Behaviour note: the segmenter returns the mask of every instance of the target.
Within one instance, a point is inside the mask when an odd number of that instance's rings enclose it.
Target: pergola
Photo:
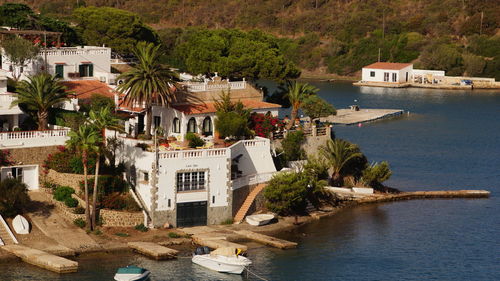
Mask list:
[[[45,43],[45,48],[47,45],[47,37],[57,39],[57,45],[55,46],[60,46],[60,37],[61,39],[62,32],[43,31],[39,30],[1,30],[0,28],[0,41],[4,40],[5,36],[10,35],[19,35],[32,41],[37,38],[41,36],[43,36],[43,40]]]

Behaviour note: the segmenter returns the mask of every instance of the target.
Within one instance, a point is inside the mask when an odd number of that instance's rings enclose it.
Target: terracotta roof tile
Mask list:
[[[114,94],[112,89],[106,84],[102,82],[95,80],[77,80],[73,81],[63,81],[62,84],[66,87],[68,92],[73,96],[79,99],[88,99],[94,94],[98,94],[103,95],[112,99],[114,99]]]
[[[377,62],[375,63],[374,63],[364,67],[362,68],[379,69],[398,70],[399,70],[412,65],[411,63],[399,63],[381,62]]]

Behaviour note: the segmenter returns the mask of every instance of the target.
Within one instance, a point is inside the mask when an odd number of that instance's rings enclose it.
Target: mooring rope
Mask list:
[[[265,281],[269,281],[269,280],[262,277],[254,272],[253,272],[247,267],[244,268],[248,271],[246,272],[249,273],[253,275],[261,280]]]

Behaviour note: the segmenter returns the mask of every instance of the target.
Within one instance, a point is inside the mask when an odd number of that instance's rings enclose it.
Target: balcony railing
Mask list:
[[[25,131],[3,132],[0,133],[0,147],[3,148],[41,147],[46,146],[63,145],[68,138],[69,129],[59,129],[55,130],[31,131]]]
[[[203,82],[199,83],[195,82],[188,82],[184,84],[186,85],[188,90],[192,92],[214,91],[226,90],[230,89],[232,90],[245,89],[247,84],[245,80],[241,81],[229,82],[209,83],[211,82]]]

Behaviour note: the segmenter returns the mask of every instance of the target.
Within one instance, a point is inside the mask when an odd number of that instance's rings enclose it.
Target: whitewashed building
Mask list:
[[[64,80],[87,79],[92,79],[101,81],[107,83],[114,83],[115,74],[111,74],[111,49],[107,47],[89,46],[77,47],[65,47],[41,49],[36,59],[31,60],[23,66],[17,66],[13,65],[3,51],[0,66],[0,68],[8,72],[10,77],[15,77],[20,76],[21,79],[25,79],[29,75],[33,75],[45,70],[52,75],[59,77]]]
[[[378,82],[383,83],[410,83],[412,79],[413,64],[409,63],[397,63],[381,62],[377,62],[362,68],[362,78],[361,82],[376,83]]]
[[[271,154],[270,139],[257,138],[250,140],[242,140],[229,147],[208,149],[150,152],[136,146],[137,140],[124,139],[124,148],[120,153],[120,161],[124,162],[127,168],[127,178],[134,187],[136,193],[155,227],[160,227],[166,224],[177,227],[199,225],[218,224],[233,217],[235,208],[233,200],[234,196],[243,187],[268,181],[276,171]]]
[[[0,70],[0,132],[10,131],[15,129],[19,127],[21,116],[23,113],[19,107],[15,106],[11,107],[12,102],[15,98],[14,94],[7,91],[7,77],[8,73],[6,71]]]

